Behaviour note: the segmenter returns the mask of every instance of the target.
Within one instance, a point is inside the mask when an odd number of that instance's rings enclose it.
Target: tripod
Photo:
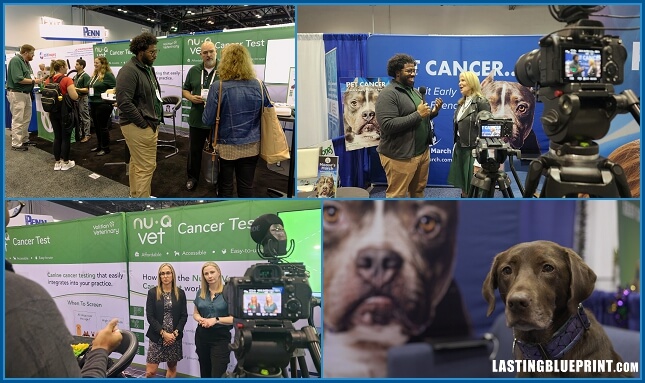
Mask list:
[[[482,171],[474,174],[472,178],[468,196],[470,198],[490,198],[494,197],[494,193],[497,185],[504,198],[515,198],[511,186],[511,181],[506,172],[500,169],[501,164],[505,162],[507,157],[510,158],[510,167],[515,180],[521,191],[523,193],[521,184],[512,160],[512,156],[517,155],[520,159],[520,154],[519,150],[511,149],[509,145],[498,139],[480,139],[473,155],[476,157],[482,166]],[[495,158],[488,157],[488,150],[492,148],[495,152]]]
[[[299,330],[294,329],[292,322],[287,320],[273,320],[269,319],[253,320],[244,320],[237,324],[234,341],[229,347],[235,352],[238,363],[232,377],[263,378],[272,378],[287,377],[286,366],[291,364],[291,377],[297,377],[298,364],[303,377],[309,377],[309,373],[304,355],[304,348],[308,349],[316,370],[320,373],[321,369],[321,357],[320,340],[310,317],[310,326],[306,326]]]
[[[584,146],[579,145],[550,143],[550,148],[548,153],[531,162],[526,181],[525,197],[532,197],[536,191],[541,175],[545,176],[544,184],[540,193],[540,198],[551,198],[572,197],[576,198],[583,194],[595,197],[615,198],[620,197],[631,197],[625,173],[620,165],[614,163],[598,155],[599,149],[595,142],[591,141]]]
[[[539,94],[545,104],[545,111],[541,120],[546,133],[551,140],[548,153],[531,162],[526,181],[525,197],[534,197],[541,176],[546,177],[539,197],[553,198],[589,196],[606,198],[631,197],[626,176],[621,166],[599,156],[599,146],[592,140],[603,138],[608,131],[611,119],[618,113],[630,112],[635,121],[640,124],[640,106],[638,98],[632,90],[626,90],[618,95],[613,93],[614,87],[610,84],[568,84],[559,91],[563,94],[558,97],[553,97],[554,89],[541,87]]]

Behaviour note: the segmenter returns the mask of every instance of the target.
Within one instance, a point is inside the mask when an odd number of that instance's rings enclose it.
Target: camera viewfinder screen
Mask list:
[[[602,55],[600,49],[568,49],[564,48],[564,65],[565,81],[572,82],[599,82],[602,76],[601,72],[602,64],[601,59]]]
[[[243,289],[243,310],[245,313],[245,318],[261,318],[280,317],[282,305],[282,297],[283,287],[272,287],[274,288],[258,289]]]
[[[501,125],[482,125],[481,128],[481,138],[497,138],[501,137]]]

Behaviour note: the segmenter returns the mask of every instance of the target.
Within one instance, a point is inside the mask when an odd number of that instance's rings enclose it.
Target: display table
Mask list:
[[[370,198],[369,192],[365,189],[360,188],[356,187],[340,187],[336,189],[336,198]],[[299,192],[297,196],[299,198],[315,198],[315,191],[310,191],[306,192]]]

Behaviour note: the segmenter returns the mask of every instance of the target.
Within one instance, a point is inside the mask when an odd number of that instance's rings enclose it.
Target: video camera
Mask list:
[[[489,111],[480,111],[477,116],[476,125],[479,130],[479,138],[496,138],[498,139],[511,137],[513,133],[513,123],[511,118],[495,118]]]
[[[546,35],[539,40],[540,48],[520,56],[515,65],[515,74],[519,84],[536,89],[538,101],[543,102],[545,106],[541,120],[545,133],[553,143],[560,144],[572,142],[582,142],[599,139],[605,136],[609,129],[611,119],[631,103],[630,98],[624,95],[615,95],[613,85],[621,84],[624,80],[624,67],[627,57],[627,51],[619,37],[604,35],[604,26],[602,22],[588,19],[588,15],[604,7],[580,6],[548,6],[555,19],[568,22],[565,29]]]
[[[312,291],[308,281],[309,275],[304,263],[277,263],[280,257],[288,257],[293,251],[295,242],[291,239],[291,248],[287,250],[287,239],[282,220],[274,214],[267,214],[256,218],[251,227],[251,236],[257,244],[257,251],[261,258],[268,259],[269,263],[253,265],[247,269],[243,277],[231,277],[228,281],[225,292],[229,306],[229,314],[236,318],[257,320],[266,319],[289,320],[308,319],[310,315]]]
[[[606,83],[618,85],[624,81],[624,67],[627,57],[627,52],[620,38],[615,36],[602,36],[604,25],[599,21],[582,19],[569,26],[584,29],[571,29],[569,34],[559,35],[551,34],[543,37],[539,42],[540,48],[532,51],[520,57],[515,66],[516,77],[521,84],[529,87],[537,84],[544,87],[563,85],[567,83]],[[594,64],[590,75],[590,63]]]
[[[627,51],[619,37],[605,35],[603,22],[587,19],[592,14],[605,6],[552,6],[548,8],[555,19],[568,23],[565,29],[543,36],[539,41],[540,48],[520,56],[515,65],[515,75],[520,84],[533,88],[539,102],[544,103],[544,110],[540,119],[545,133],[550,139],[549,152],[531,162],[526,180],[525,197],[532,197],[537,189],[541,175],[545,177],[540,197],[575,197],[584,194],[594,197],[631,197],[625,174],[619,165],[599,156],[599,147],[595,140],[605,137],[616,114],[629,112],[640,125],[640,110],[638,97],[632,90],[626,90],[619,94],[614,94],[614,85],[624,82],[624,68],[627,58]]]
[[[267,259],[269,263],[251,265],[242,277],[232,277],[228,279],[224,292],[229,308],[229,314],[235,318],[235,337],[229,348],[234,352],[238,363],[230,377],[276,378],[287,376],[285,368],[290,364],[293,378],[300,371],[303,377],[310,377],[302,349],[307,349],[318,372],[321,372],[321,359],[320,338],[313,326],[312,308],[321,303],[312,299],[312,291],[308,281],[309,275],[304,263],[279,263],[282,259],[291,255],[295,247],[295,240],[291,240],[287,249],[287,239],[282,220],[275,214],[265,214],[254,220],[250,232],[252,238],[256,243],[256,251],[262,259]],[[308,319],[310,325],[296,331],[293,322],[299,319]]]

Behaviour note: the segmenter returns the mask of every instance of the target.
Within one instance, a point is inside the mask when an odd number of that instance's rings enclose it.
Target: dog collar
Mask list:
[[[517,345],[521,351],[525,359],[535,360],[560,359],[578,342],[584,333],[590,326],[590,322],[581,303],[579,304],[577,313],[571,316],[567,322],[556,332],[548,343],[544,344],[537,344],[527,343],[514,339],[513,349]]]

